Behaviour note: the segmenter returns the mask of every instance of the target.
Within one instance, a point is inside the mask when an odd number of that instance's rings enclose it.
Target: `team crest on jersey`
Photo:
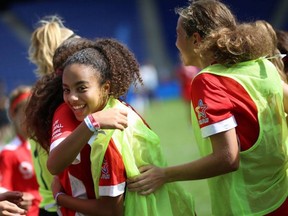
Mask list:
[[[199,99],[198,104],[198,105],[195,109],[195,111],[197,114],[198,121],[200,125],[207,123],[208,123],[209,119],[206,114],[207,105],[203,103],[202,99]]]
[[[24,179],[29,179],[33,177],[33,168],[32,164],[26,161],[22,161],[19,166],[18,168]]]
[[[109,165],[105,157],[104,156],[104,160],[103,161],[101,173],[102,173],[101,175],[101,179],[110,179],[109,166]]]

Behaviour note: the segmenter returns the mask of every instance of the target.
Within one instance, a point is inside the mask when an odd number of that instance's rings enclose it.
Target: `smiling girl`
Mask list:
[[[134,56],[129,49],[119,42],[113,39],[100,39],[93,41],[82,39],[73,39],[69,46],[63,45],[56,50],[53,63],[56,73],[39,81],[34,89],[28,114],[36,121],[30,125],[39,134],[34,134],[35,139],[41,139],[44,147],[50,151],[47,164],[49,171],[54,175],[58,175],[52,186],[55,199],[61,210],[62,215],[79,215],[83,214],[96,215],[137,215],[150,216],[194,215],[194,205],[193,198],[186,194],[177,184],[166,185],[158,191],[148,196],[142,196],[126,190],[126,179],[139,174],[138,166],[152,163],[161,166],[165,166],[166,162],[163,156],[158,136],[153,132],[142,118],[127,104],[120,99],[125,96],[131,85],[142,82],[139,72],[139,66]],[[50,130],[37,129],[35,122],[39,120],[35,110],[41,115],[41,111],[48,114]],[[49,143],[42,138],[41,134],[52,138]],[[59,97],[60,93],[63,97]]]

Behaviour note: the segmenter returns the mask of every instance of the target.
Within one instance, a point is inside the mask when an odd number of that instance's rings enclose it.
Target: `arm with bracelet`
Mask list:
[[[80,212],[85,215],[107,215],[107,212],[104,210],[107,209],[107,208],[103,208],[103,205],[108,206],[110,206],[108,208],[113,209],[117,209],[117,206],[112,206],[115,205],[115,202],[110,202],[108,201],[112,199],[108,197],[101,197],[103,198],[97,200],[95,199],[82,199],[73,197],[68,195],[63,192],[58,192],[56,195],[55,200],[58,206],[60,207],[62,206],[68,208],[73,211]],[[115,214],[119,215],[122,215],[123,209],[118,207],[118,209],[122,209],[117,213]]]
[[[100,123],[95,120],[92,114],[89,114],[88,116],[84,118],[84,121],[86,125],[89,129],[92,132],[97,134],[100,129]]]
[[[102,196],[101,199],[89,198],[89,196],[86,198],[80,197],[82,198],[72,196],[68,189],[66,194],[65,187],[62,187],[60,178],[58,176],[54,176],[54,178],[51,187],[54,199],[59,211],[64,215],[66,211],[73,211],[78,212],[85,215],[93,215],[98,216],[104,215],[123,216],[123,208],[122,204],[123,202],[124,196],[113,197],[109,196]],[[116,198],[119,201],[115,201]],[[115,182],[115,180],[112,181]]]
[[[69,121],[69,119],[75,119],[74,115],[70,108],[62,104],[56,111],[58,116],[54,117],[55,121],[53,121],[52,138],[50,149],[49,157],[47,163],[48,170],[54,175],[56,175],[60,173],[74,161],[78,154],[81,150],[88,142],[91,137],[100,129],[100,124],[102,129],[110,129],[114,128],[122,130],[127,126],[127,115],[126,111],[121,110],[117,109],[109,109],[101,111],[88,115],[81,123],[77,122],[78,126],[74,130],[75,123],[71,122],[65,124],[65,128],[63,128],[62,127],[63,124],[57,124],[58,122],[65,121]],[[59,134],[64,137],[63,134],[65,135],[65,138],[59,139]],[[70,128],[66,128],[67,127],[72,127]]]

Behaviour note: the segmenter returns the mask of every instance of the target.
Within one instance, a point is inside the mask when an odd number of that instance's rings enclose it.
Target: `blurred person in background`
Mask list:
[[[282,39],[284,39],[278,32],[278,35],[276,31],[274,28],[269,22],[262,20],[257,20],[255,25],[262,26],[262,29],[263,27],[265,31],[266,29],[273,39],[275,44],[277,44],[277,45],[273,51],[272,49],[270,54],[269,52],[269,59],[276,67],[280,76],[280,77],[283,81],[283,85],[286,84],[287,86],[288,82],[288,78],[287,75],[285,71],[285,66],[283,58],[283,53],[282,55],[283,50],[283,46],[285,46],[285,40]]]
[[[280,30],[276,30],[277,40],[277,47],[281,55],[283,66],[283,71],[285,75],[286,76],[282,76],[285,77],[284,82],[287,84],[283,84],[284,90],[284,99],[287,99],[285,100],[284,101],[284,107],[287,107],[286,109],[288,109],[288,85],[287,86],[288,80],[288,32],[286,31]],[[288,124],[288,116],[286,112],[286,120]]]
[[[1,191],[19,191],[23,193],[22,201],[18,205],[26,210],[27,210],[27,216],[37,216],[39,213],[39,205],[41,198],[38,189],[39,186],[37,182],[32,160],[29,141],[27,137],[26,128],[24,123],[25,115],[24,111],[31,94],[31,86],[19,86],[12,91],[9,97],[9,101],[8,114],[16,134],[15,138],[3,148],[0,154],[0,174],[1,176],[0,181]]]
[[[150,102],[150,101],[154,100],[156,96],[155,94],[158,86],[159,81],[158,80],[158,72],[154,64],[149,61],[147,61],[147,62],[139,66],[141,67],[139,67],[141,78],[142,76],[143,84],[143,90],[144,94],[148,101],[148,107]]]
[[[176,77],[178,78],[180,85],[180,89],[181,97],[185,105],[185,107],[187,111],[187,119],[189,119],[190,124],[191,122],[191,117],[190,113],[191,103],[191,84],[193,79],[200,70],[197,67],[193,66],[186,66],[181,64],[176,70]]]
[[[151,102],[156,99],[156,91],[159,83],[158,78],[158,72],[154,64],[149,61],[144,62],[146,63],[141,64],[139,68],[141,76],[143,81],[143,85],[138,85],[137,88],[133,88],[133,96],[130,102],[130,104],[134,107],[137,112],[143,115],[144,115],[146,109],[149,108]]]
[[[286,75],[286,80],[288,76],[288,32],[286,31],[280,30],[276,30],[277,38],[278,41],[277,46],[281,54],[283,55],[282,60],[284,64],[284,71]]]
[[[12,139],[14,135],[14,131],[10,121],[9,120],[7,114],[7,109],[8,99],[6,95],[5,87],[5,83],[2,81],[0,81],[0,151],[4,145],[8,143]]]
[[[39,78],[43,76],[54,72],[52,60],[53,60],[53,56],[56,49],[64,41],[70,38],[78,37],[72,30],[64,26],[64,22],[59,16],[55,15],[51,15],[43,18],[39,20],[35,29],[32,34],[31,39],[31,43],[29,49],[29,60],[36,65],[35,75]],[[46,151],[39,144],[32,140],[31,141],[31,148],[38,184],[39,182],[39,191],[42,197],[42,201],[40,204],[40,210],[39,215],[43,216],[47,215],[57,215],[54,198],[51,189],[51,185],[53,177],[47,169],[46,165],[48,156]]]

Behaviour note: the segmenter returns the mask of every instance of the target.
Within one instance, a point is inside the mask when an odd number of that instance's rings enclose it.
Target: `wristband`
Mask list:
[[[89,119],[96,131],[100,130],[100,123],[95,120],[92,114],[88,115],[88,117]]]
[[[87,116],[84,119],[84,121],[89,130],[94,133],[94,132],[98,132],[98,131],[100,128],[100,124],[95,120],[91,114]]]
[[[54,198],[57,205],[58,205],[58,196],[61,195],[66,195],[66,193],[62,192],[57,192],[57,193]]]

